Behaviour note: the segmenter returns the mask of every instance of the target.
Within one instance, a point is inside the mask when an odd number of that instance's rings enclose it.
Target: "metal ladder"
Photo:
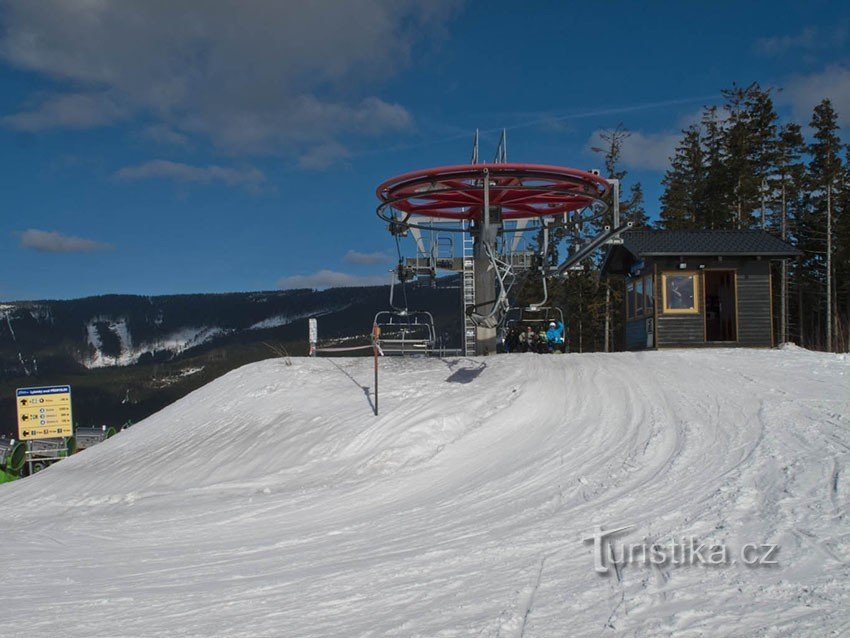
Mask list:
[[[476,346],[476,326],[466,311],[468,307],[475,304],[475,279],[474,256],[474,238],[469,234],[468,222],[463,222],[464,231],[462,235],[462,258],[463,264],[462,279],[463,321],[464,334],[463,339],[464,354],[468,356],[475,356]]]

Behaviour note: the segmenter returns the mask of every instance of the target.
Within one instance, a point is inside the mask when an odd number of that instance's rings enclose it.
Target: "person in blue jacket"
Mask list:
[[[557,325],[554,321],[550,323],[546,334],[549,352],[552,352],[556,349],[562,349],[564,342],[564,326],[562,322],[558,320]]]

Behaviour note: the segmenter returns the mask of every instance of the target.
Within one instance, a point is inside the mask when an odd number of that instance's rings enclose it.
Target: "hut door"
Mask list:
[[[704,301],[706,328],[706,340],[710,342],[715,341],[733,342],[737,340],[737,316],[735,282],[735,272],[731,270],[705,270],[704,275]]]

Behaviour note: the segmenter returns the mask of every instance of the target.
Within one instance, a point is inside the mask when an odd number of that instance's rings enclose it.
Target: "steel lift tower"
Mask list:
[[[628,225],[620,224],[616,191],[613,223],[577,246],[563,263],[551,268],[527,251],[517,251],[522,234],[528,232],[546,233],[555,225],[577,225],[603,214],[608,208],[607,200],[613,184],[593,172],[557,166],[507,162],[506,139],[503,131],[494,161],[487,163],[478,162],[478,136],[476,132],[471,163],[413,171],[385,181],[376,190],[380,203],[376,211],[394,236],[413,234],[421,252],[426,252],[421,233],[458,233],[461,239],[461,257],[440,260],[433,247],[428,268],[417,268],[419,261],[399,265],[400,279],[438,268],[461,272],[464,309],[464,350],[466,354],[484,355],[496,353],[497,330],[510,306],[508,294],[519,272],[537,268],[544,277],[561,276],[605,243],[613,242]],[[413,265],[412,272],[402,276],[401,271]]]

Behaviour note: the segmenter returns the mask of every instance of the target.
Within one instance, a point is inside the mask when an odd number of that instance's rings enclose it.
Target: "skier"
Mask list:
[[[526,333],[527,351],[533,352],[537,352],[538,340],[538,335],[536,334],[531,326],[528,326]]]
[[[523,353],[528,351],[528,336],[525,330],[520,330],[517,338],[518,344],[518,351]]]
[[[549,352],[551,353],[558,349],[561,349],[564,344],[564,326],[560,319],[557,323],[553,321],[549,323],[549,327],[546,333]]]
[[[542,354],[547,353],[549,348],[548,343],[547,332],[541,326],[538,336],[538,344],[537,353]]]
[[[509,329],[505,338],[504,344],[505,346],[505,351],[509,353],[518,351],[520,342],[520,336],[516,327],[514,326]]]

